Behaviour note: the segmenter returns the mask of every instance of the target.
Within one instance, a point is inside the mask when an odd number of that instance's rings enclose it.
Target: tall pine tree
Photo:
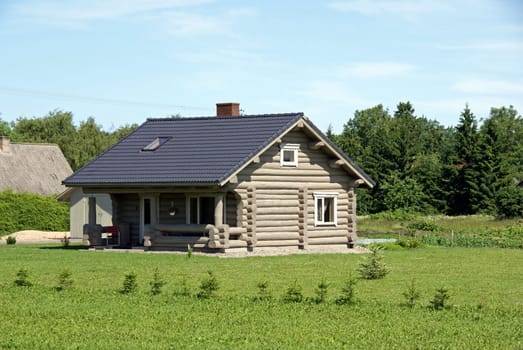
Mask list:
[[[453,191],[450,197],[450,205],[452,214],[473,214],[477,209],[478,202],[482,197],[477,193],[479,189],[478,186],[479,177],[478,166],[479,159],[478,138],[479,137],[476,118],[467,105],[460,116],[459,123],[456,129],[456,153],[457,159],[455,166],[457,171],[454,176],[453,187]]]

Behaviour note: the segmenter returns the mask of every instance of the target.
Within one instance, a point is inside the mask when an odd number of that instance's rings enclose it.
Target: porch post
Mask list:
[[[224,197],[223,193],[218,193],[215,195],[214,210],[214,217],[215,227],[219,228],[219,227],[223,226],[223,201]]]
[[[355,244],[357,239],[356,216],[356,195],[354,187],[350,187],[347,193],[348,197],[348,236],[349,244]]]
[[[96,225],[96,202],[96,198],[97,197],[92,196],[88,197],[88,224],[92,225]]]

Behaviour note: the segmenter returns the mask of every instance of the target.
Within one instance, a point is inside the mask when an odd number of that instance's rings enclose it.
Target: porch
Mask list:
[[[232,249],[237,250],[246,250],[249,242],[246,230],[242,225],[242,202],[240,196],[232,191],[214,192],[199,189],[185,192],[139,193],[112,193],[111,197],[113,205],[113,222],[116,228],[125,227],[124,232],[116,233],[119,238],[118,244],[112,244],[113,249],[119,247],[125,248],[140,247],[151,250],[178,250],[185,251],[190,247],[196,250],[221,252]],[[99,225],[89,224],[84,229],[84,244],[93,247],[107,246],[107,239],[104,240],[104,228]]]

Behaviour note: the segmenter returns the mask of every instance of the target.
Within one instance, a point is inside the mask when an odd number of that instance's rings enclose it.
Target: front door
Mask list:
[[[144,196],[140,198],[140,236],[139,238],[140,244],[143,244],[144,239],[144,235],[149,232],[151,225],[157,224],[157,196]]]

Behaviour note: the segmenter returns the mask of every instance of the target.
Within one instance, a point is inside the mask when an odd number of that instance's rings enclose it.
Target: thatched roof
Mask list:
[[[64,191],[66,187],[61,184],[62,180],[72,174],[72,170],[59,147],[55,144],[15,143],[9,143],[8,139],[2,136],[3,147],[0,147],[0,191],[10,189],[16,192],[27,192],[45,195],[51,195],[60,193]]]

